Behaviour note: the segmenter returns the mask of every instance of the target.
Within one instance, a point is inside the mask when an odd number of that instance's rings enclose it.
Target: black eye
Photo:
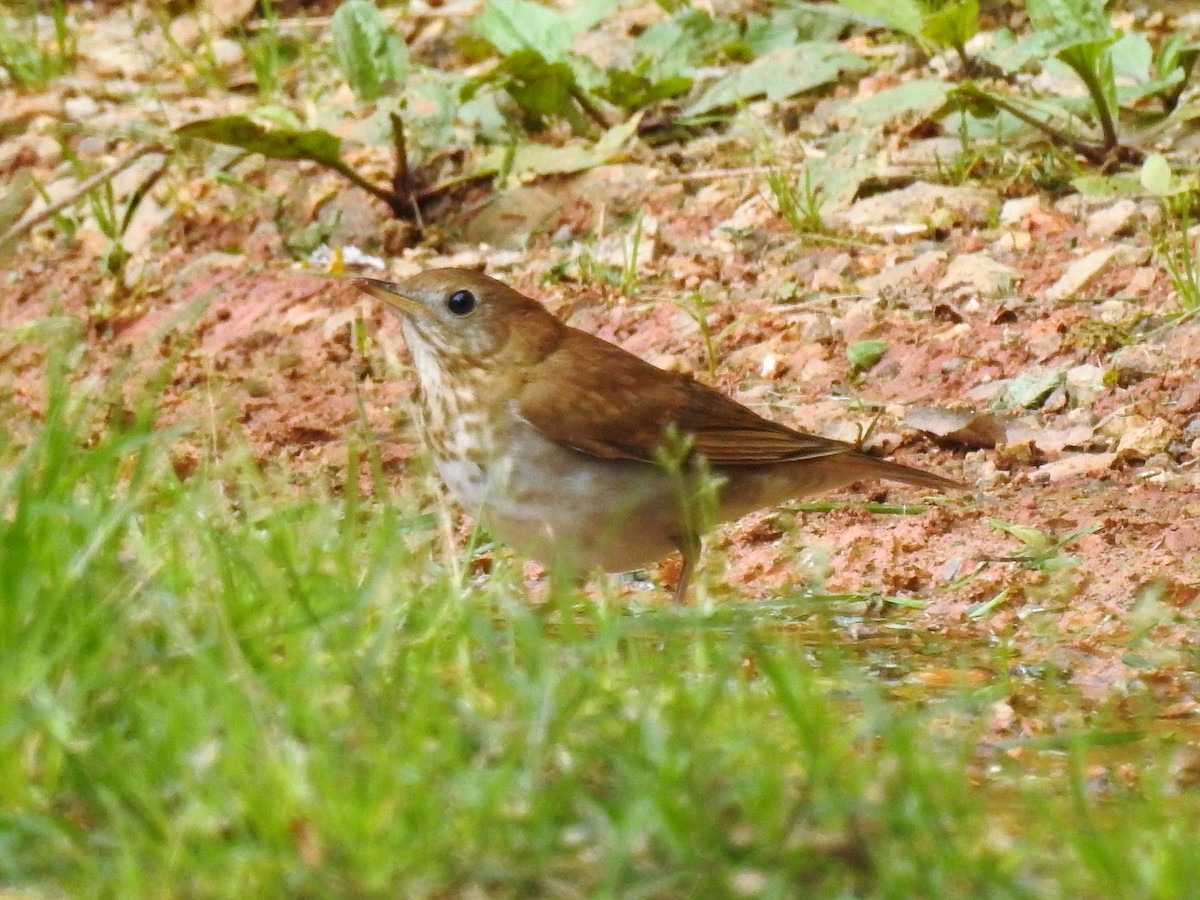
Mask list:
[[[447,307],[451,313],[460,316],[464,316],[470,313],[476,308],[477,302],[475,295],[470,290],[458,290],[449,296],[447,303]]]

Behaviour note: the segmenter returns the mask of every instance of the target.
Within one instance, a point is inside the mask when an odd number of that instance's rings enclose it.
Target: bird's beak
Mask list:
[[[361,290],[403,313],[420,314],[428,312],[425,305],[418,300],[404,294],[401,286],[393,283],[371,278],[355,278],[355,283]]]

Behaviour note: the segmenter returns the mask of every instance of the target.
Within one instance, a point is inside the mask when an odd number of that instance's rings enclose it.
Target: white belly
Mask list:
[[[516,550],[551,566],[582,574],[597,567],[618,572],[652,563],[679,548],[679,506],[671,480],[654,465],[631,461],[599,460],[541,438],[530,430],[519,440],[522,450],[516,463],[492,463],[486,472],[479,464],[458,460],[437,460],[437,469],[451,495],[471,513],[479,516],[496,538]]]

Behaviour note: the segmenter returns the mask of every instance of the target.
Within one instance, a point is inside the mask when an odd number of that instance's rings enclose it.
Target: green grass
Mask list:
[[[63,0],[55,0],[50,3],[29,3],[0,7],[0,68],[12,83],[25,90],[40,90],[56,78],[69,72],[72,68],[76,51],[76,39]],[[34,13],[40,11],[42,28]]]
[[[406,478],[384,498],[290,478],[285,465],[264,471],[230,448],[180,482],[171,459],[181,433],[155,426],[151,401],[171,367],[137,377],[137,364],[90,398],[75,385],[70,342],[49,354],[44,416],[2,434],[0,453],[0,885],[71,896],[526,897],[921,896],[925,897],[1184,896],[1200,881],[1196,790],[1177,775],[1181,740],[1153,724],[1154,702],[1132,691],[1110,707],[1086,704],[1051,673],[1012,675],[1005,645],[964,646],[905,627],[904,609],[888,620],[898,639],[854,644],[844,633],[845,605],[799,596],[760,606],[589,602],[571,594],[531,604],[509,564],[469,587],[455,584],[433,511],[418,508],[425,489]],[[1043,707],[1052,741],[1010,753],[979,744],[994,703],[1016,693]],[[909,677],[930,665],[990,670],[991,683],[932,690]],[[1138,770],[1135,788],[1097,776],[1125,760]]]

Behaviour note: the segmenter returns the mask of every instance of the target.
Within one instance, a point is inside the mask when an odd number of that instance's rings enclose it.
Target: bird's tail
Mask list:
[[[861,477],[901,482],[917,486],[944,490],[961,490],[967,488],[964,484],[929,472],[875,457],[860,452],[855,454],[856,468],[861,473]]]

